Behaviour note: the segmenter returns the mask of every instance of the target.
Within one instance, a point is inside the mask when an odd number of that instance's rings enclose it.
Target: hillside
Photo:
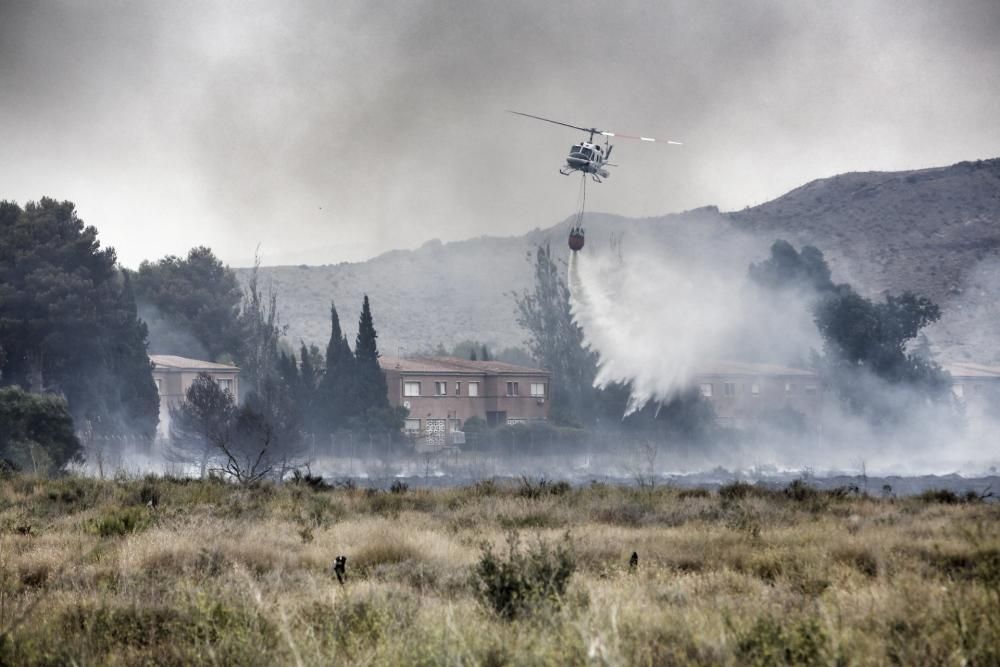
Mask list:
[[[810,182],[772,201],[743,211],[723,213],[712,207],[647,219],[629,219],[603,214],[587,215],[588,250],[606,251],[613,236],[625,248],[654,249],[666,258],[678,253],[693,254],[718,262],[747,263],[763,258],[767,247],[776,237],[817,246],[827,255],[837,281],[849,281],[868,294],[908,289],[929,295],[945,308],[945,321],[934,329],[933,342],[942,354],[996,362],[1000,357],[992,332],[997,314],[992,297],[1000,283],[1000,158],[918,171],[849,173]],[[472,338],[503,346],[520,345],[525,336],[516,324],[512,294],[531,287],[532,269],[527,254],[540,243],[550,242],[564,252],[569,220],[516,238],[481,237],[447,244],[434,240],[413,251],[393,251],[364,262],[321,266],[263,267],[261,272],[277,288],[283,321],[289,324],[289,339],[325,344],[329,333],[328,311],[330,299],[336,300],[347,334],[352,337],[363,293],[371,297],[383,351],[411,353]],[[977,345],[990,347],[970,350],[967,344],[975,332]]]

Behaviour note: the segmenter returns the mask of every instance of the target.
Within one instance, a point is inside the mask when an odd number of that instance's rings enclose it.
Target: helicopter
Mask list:
[[[671,140],[659,140],[650,137],[625,135],[593,128],[587,128],[521,112],[508,110],[509,113],[523,116],[575,129],[589,134],[589,139],[573,145],[566,160],[566,164],[559,169],[560,174],[567,176],[576,171],[581,172],[585,175],[589,174],[595,182],[601,183],[603,179],[608,178],[610,174],[605,167],[618,166],[609,162],[613,146],[609,142],[611,137],[631,139],[647,142],[659,142],[671,145],[683,145],[682,142]],[[598,143],[594,143],[594,135],[602,135],[606,139],[603,147]]]

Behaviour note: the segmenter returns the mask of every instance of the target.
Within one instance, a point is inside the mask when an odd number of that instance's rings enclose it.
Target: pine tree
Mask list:
[[[279,358],[278,342],[288,327],[281,326],[278,319],[277,295],[272,286],[268,286],[266,294],[259,282],[260,257],[257,256],[244,292],[239,321],[244,337],[243,345],[238,360],[241,370],[241,391],[260,391],[265,380],[271,379],[276,375]]]
[[[147,352],[148,331],[144,322],[138,318],[136,304],[128,273],[122,272],[122,289],[115,308],[113,317],[109,318],[110,335],[106,338],[109,348],[107,365],[118,393],[121,410],[118,417],[121,421],[118,430],[137,434],[147,438],[154,437],[159,419],[159,394],[152,376],[152,367]]]
[[[550,247],[546,245],[537,248],[535,255],[535,283],[532,291],[525,290],[516,300],[518,311],[517,322],[531,335],[527,343],[534,359],[552,373],[551,408],[550,416],[554,422],[579,423],[592,420],[597,416],[599,394],[592,384],[597,371],[597,354],[584,347],[582,331],[573,318],[570,306],[570,293]]]
[[[21,208],[12,202],[0,202],[0,346],[3,350],[0,384],[18,384],[36,393],[49,392],[63,395],[79,428],[89,422],[95,433],[119,435],[134,434],[152,437],[158,420],[159,402],[146,349],[148,330],[138,318],[131,285],[118,268],[113,248],[101,249],[96,229],[80,220],[72,203],[45,199]]]

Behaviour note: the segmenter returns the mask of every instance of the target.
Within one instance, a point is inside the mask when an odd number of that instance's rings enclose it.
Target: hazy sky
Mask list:
[[[770,2],[473,1],[321,2],[0,2],[0,197],[22,202],[46,195],[71,200],[127,265],[206,243],[227,261],[242,265],[260,243],[266,263],[323,263],[361,259],[389,249],[417,246],[429,239],[518,234],[565,219],[576,206],[579,180],[556,172],[577,135],[574,131],[503,113],[509,108],[622,132],[681,139],[685,147],[618,142],[610,181],[587,189],[590,209],[646,217],[714,203],[727,210],[760,203],[814,178],[852,170],[919,168],[1000,155],[1000,2],[993,0]]]

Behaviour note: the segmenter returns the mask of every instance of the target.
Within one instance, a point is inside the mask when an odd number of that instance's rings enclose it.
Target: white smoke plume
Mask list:
[[[585,343],[599,355],[599,370],[595,384],[601,388],[617,382],[631,384],[632,392],[627,415],[651,401],[664,403],[691,386],[697,373],[713,361],[736,360],[808,367],[810,354],[823,346],[811,313],[812,300],[807,291],[779,293],[760,288],[748,278],[749,263],[767,258],[766,250],[731,228],[694,231],[687,229],[654,230],[656,234],[668,233],[674,241],[665,255],[662,245],[635,238],[626,251],[612,246],[611,253],[595,244],[569,258],[569,280],[574,318],[584,331]],[[866,468],[871,472],[909,475],[950,473],[993,474],[1000,462],[993,437],[1000,425],[992,409],[975,411],[959,402],[930,404],[907,388],[862,373],[855,388],[860,395],[873,395],[906,417],[901,422],[878,426],[849,411],[828,386],[823,408],[806,433],[785,431],[762,424],[735,438],[674,454],[668,466],[703,471],[718,465],[743,470],[767,465],[777,469],[837,471]]]
[[[660,248],[619,253],[575,253],[570,257],[569,274],[573,316],[583,330],[586,344],[600,355],[596,384],[602,388],[614,383],[631,383],[632,393],[627,413],[638,410],[651,401],[666,402],[691,385],[692,378],[710,362],[736,360],[802,365],[821,344],[805,295],[791,294],[778,298],[749,281],[746,273],[754,251],[736,237],[729,241],[713,241],[711,255],[674,253],[665,257]]]

